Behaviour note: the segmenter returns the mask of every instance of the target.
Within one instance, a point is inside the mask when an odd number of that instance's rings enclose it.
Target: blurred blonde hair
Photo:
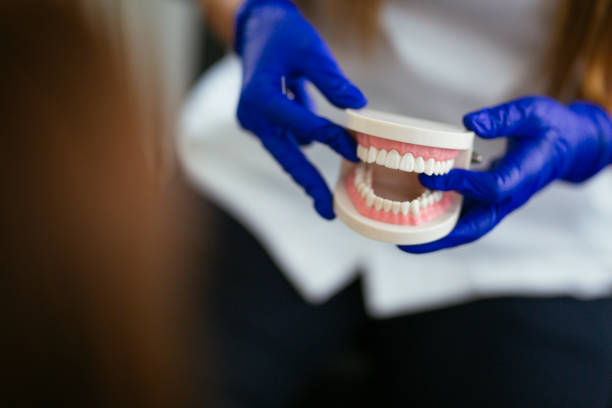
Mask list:
[[[99,19],[89,18],[77,0],[6,0],[0,3],[0,43],[7,56],[0,79],[0,107],[3,113],[0,183],[4,198],[0,201],[0,245],[2,269],[0,320],[4,323],[0,344],[4,371],[1,406],[52,406],[107,407],[111,406],[152,407],[185,406],[190,394],[187,363],[193,356],[183,320],[184,282],[181,232],[177,224],[184,209],[174,201],[181,196],[179,189],[162,188],[155,158],[149,153],[153,143],[149,125],[156,122],[155,110],[144,109],[120,46]]]
[[[146,129],[143,135],[143,146],[146,162],[158,176],[161,183],[171,178],[175,169],[174,135],[178,104],[163,85],[164,75],[160,66],[159,35],[154,26],[157,22],[154,10],[159,6],[160,1],[102,0],[72,0],[75,4],[79,5],[90,24],[97,26],[104,30],[124,73],[130,76],[132,94],[136,99],[139,117]]]
[[[596,102],[612,110],[612,0],[559,0],[557,15],[548,57],[545,61],[543,67],[549,82],[548,87],[550,95],[565,101],[576,98],[581,98]],[[349,21],[349,24],[343,24],[343,28],[349,26],[357,27],[362,40],[366,45],[371,42],[377,32],[380,8],[385,0],[325,0],[326,11],[337,20]],[[314,0],[298,0],[298,2],[307,12],[312,10],[314,3],[323,4]]]
[[[558,9],[557,20],[546,68],[550,75],[550,95],[566,100],[578,97],[593,101],[612,109],[612,0],[562,0]]]

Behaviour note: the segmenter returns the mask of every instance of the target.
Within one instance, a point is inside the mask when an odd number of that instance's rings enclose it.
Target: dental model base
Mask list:
[[[334,209],[338,217],[348,226],[364,236],[380,241],[401,245],[412,245],[434,241],[447,235],[455,226],[461,210],[462,197],[454,192],[430,191],[418,182],[418,172],[430,175],[440,175],[448,173],[452,168],[469,168],[472,157],[474,134],[463,129],[440,123],[370,110],[347,110],[345,127],[354,133],[358,142],[357,153],[361,163],[356,164],[343,161],[341,174],[334,193]]]

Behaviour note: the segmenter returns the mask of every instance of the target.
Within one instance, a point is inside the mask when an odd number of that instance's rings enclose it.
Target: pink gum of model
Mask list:
[[[355,172],[353,169],[345,179],[345,187],[349,197],[354,206],[360,214],[370,219],[391,224],[402,225],[410,225],[415,226],[434,219],[446,211],[454,201],[454,196],[452,192],[444,192],[441,200],[424,209],[420,209],[419,214],[415,216],[414,214],[403,215],[401,212],[396,214],[391,211],[376,210],[374,206],[368,207],[354,185]]]
[[[431,158],[438,161],[444,161],[456,158],[460,152],[459,150],[434,147],[401,142],[395,141],[361,133],[356,133],[358,143],[364,147],[368,148],[372,146],[379,150],[383,149],[387,151],[396,150],[402,156],[407,153],[411,153],[415,157],[423,157],[424,160]]]

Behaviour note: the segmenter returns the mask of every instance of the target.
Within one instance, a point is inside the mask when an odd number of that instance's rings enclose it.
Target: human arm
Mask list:
[[[301,150],[301,146],[315,141],[326,144],[348,160],[357,161],[355,142],[346,130],[330,121],[315,114],[306,89],[307,82],[313,83],[332,104],[340,108],[362,108],[366,103],[365,97],[343,74],[325,42],[291,0],[247,0],[240,5],[231,24],[234,31],[233,47],[241,60],[243,71],[241,91],[237,112],[238,121],[243,127],[259,138],[263,146],[289,175],[313,198],[315,210],[324,218],[331,220],[334,216],[331,192],[322,176]],[[231,10],[227,4],[216,12]],[[209,4],[222,4],[218,1]]]

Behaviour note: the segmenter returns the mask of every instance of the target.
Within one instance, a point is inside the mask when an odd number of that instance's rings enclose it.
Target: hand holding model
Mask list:
[[[490,139],[501,137],[509,137],[509,146],[506,155],[497,162],[490,171],[483,172],[455,169],[443,176],[420,176],[421,183],[429,188],[439,190],[456,190],[466,197],[460,221],[449,235],[435,242],[420,245],[399,247],[405,251],[412,253],[425,253],[469,243],[478,239],[490,231],[508,214],[526,203],[533,195],[553,181],[559,179],[574,182],[584,181],[612,162],[612,122],[609,115],[599,106],[583,102],[576,102],[566,106],[550,98],[537,96],[523,98],[491,108],[471,113],[464,117],[464,125],[482,138]]]
[[[293,3],[288,0],[247,0],[238,11],[236,21],[235,48],[243,63],[243,81],[237,115],[241,125],[259,137],[263,145],[292,177],[313,198],[315,208],[320,215],[328,219],[334,218],[331,193],[324,179],[300,149],[300,145],[316,141],[324,143],[349,160],[357,161],[355,142],[346,130],[313,113],[304,87],[306,79],[313,83],[329,101],[340,108],[362,108],[367,102],[362,93],[344,76],[324,42],[312,26],[307,22]],[[283,87],[289,92],[285,95]]]

